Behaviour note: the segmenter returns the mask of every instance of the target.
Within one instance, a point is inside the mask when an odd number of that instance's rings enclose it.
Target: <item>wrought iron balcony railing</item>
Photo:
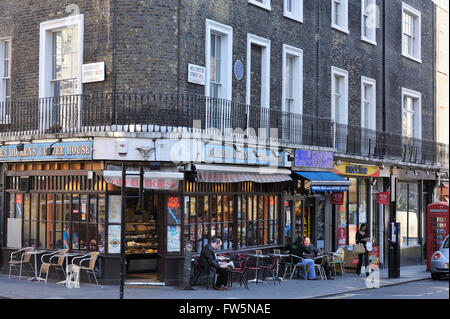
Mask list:
[[[31,135],[45,138],[47,134],[62,133],[66,135],[94,132],[200,132],[228,137],[257,138],[259,142],[277,141],[295,146],[306,145],[333,148],[338,153],[381,159],[394,159],[412,163],[448,165],[448,146],[429,140],[408,138],[392,133],[365,129],[357,126],[339,124],[330,119],[285,112],[275,108],[267,108],[243,104],[225,100],[193,95],[182,95],[138,94],[122,93],[118,94],[88,94],[25,100],[0,103],[0,137],[21,137],[25,135]]]

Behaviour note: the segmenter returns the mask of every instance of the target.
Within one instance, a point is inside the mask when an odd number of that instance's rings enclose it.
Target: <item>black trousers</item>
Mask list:
[[[368,270],[369,262],[368,254],[367,252],[363,254],[359,254],[358,257],[359,259],[356,270],[356,274],[359,275],[361,274],[361,270],[363,262],[364,262],[364,266],[366,267],[366,274],[370,273],[369,272]]]
[[[228,280],[228,270],[223,268],[221,268],[216,271],[218,276],[217,277],[215,285],[216,287],[227,286]]]

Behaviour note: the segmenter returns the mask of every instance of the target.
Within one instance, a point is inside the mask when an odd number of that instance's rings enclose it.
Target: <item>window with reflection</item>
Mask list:
[[[9,199],[8,216],[19,218],[23,218],[22,242],[24,247],[31,246],[39,248],[55,250],[63,248],[70,248],[71,250],[88,251],[97,251],[104,252],[104,246],[105,236],[104,232],[105,226],[105,195],[101,194],[87,195],[89,194],[33,193],[29,194],[13,193],[9,193]],[[68,247],[65,247],[67,242]]]

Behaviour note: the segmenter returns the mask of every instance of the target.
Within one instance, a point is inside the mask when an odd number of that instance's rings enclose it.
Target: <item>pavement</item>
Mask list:
[[[231,291],[219,291],[211,289],[206,289],[205,285],[195,286],[193,290],[180,290],[172,286],[166,286],[124,287],[124,299],[213,299],[217,298],[224,299],[305,299],[322,298],[347,293],[351,293],[423,280],[430,280],[431,275],[426,270],[426,265],[401,267],[400,278],[388,279],[388,269],[382,269],[372,275],[367,280],[364,275],[360,277],[348,272],[342,277],[339,272],[335,280],[287,280],[274,284],[272,280],[265,283],[249,283],[249,290],[239,286],[239,282],[234,282]],[[79,288],[67,288],[63,285],[59,285],[54,281],[49,280],[47,284],[43,282],[30,282],[24,279],[20,280],[13,275],[10,280],[6,274],[0,274],[0,298],[13,299],[119,299],[120,295],[119,286],[99,286],[82,282]]]

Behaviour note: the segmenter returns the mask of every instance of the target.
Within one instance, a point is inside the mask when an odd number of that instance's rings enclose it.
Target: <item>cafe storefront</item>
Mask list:
[[[331,251],[332,247],[332,232],[331,197],[334,192],[348,189],[350,182],[338,176],[331,171],[333,166],[333,153],[324,151],[302,150],[296,150],[295,162],[292,172],[293,183],[285,190],[284,206],[285,242],[293,242],[300,238],[309,237],[314,245],[318,248],[327,251]]]
[[[384,230],[383,209],[383,205],[378,204],[378,193],[383,191],[383,180],[380,174],[381,170],[378,166],[369,164],[342,162],[338,160],[334,162],[333,172],[348,180],[351,184],[348,191],[341,192],[333,198],[333,229],[334,235],[333,249],[343,248],[356,244],[356,233],[362,223],[367,223],[369,235],[372,239],[375,255],[370,257],[376,260],[377,264],[381,262],[379,252],[383,250],[383,234]]]

